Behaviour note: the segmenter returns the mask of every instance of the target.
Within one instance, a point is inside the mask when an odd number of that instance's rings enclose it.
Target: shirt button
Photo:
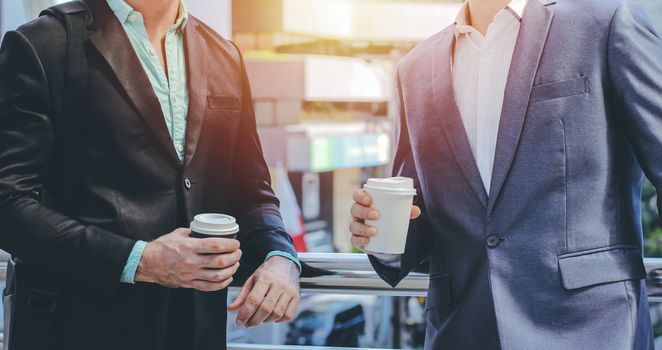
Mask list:
[[[184,181],[184,185],[187,190],[191,189],[192,185],[192,182],[191,181],[187,176]]]
[[[176,147],[177,152],[182,153],[184,150],[184,146],[181,144],[177,144]]]
[[[128,21],[130,22],[134,22],[136,19],[136,15],[134,14],[130,14],[128,17]]]
[[[486,243],[489,248],[496,248],[505,238],[500,237],[496,235],[488,235],[486,239]]]

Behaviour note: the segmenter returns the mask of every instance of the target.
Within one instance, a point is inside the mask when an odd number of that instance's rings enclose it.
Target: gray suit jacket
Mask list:
[[[530,0],[523,17],[506,89],[489,195],[483,188],[453,95],[450,59],[454,41],[453,29],[449,27],[419,45],[399,64],[397,86],[400,117],[394,173],[415,178],[423,217],[412,222],[400,270],[387,267],[372,259],[375,269],[393,286],[424,260],[429,259],[431,280],[426,308],[428,313],[426,349],[598,349],[602,350],[653,349],[651,325],[645,289],[640,216],[640,190],[643,171],[654,184],[662,201],[662,42],[639,7],[622,0]]]

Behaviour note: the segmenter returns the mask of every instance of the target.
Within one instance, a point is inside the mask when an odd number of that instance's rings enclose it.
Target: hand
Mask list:
[[[239,310],[236,321],[239,326],[253,327],[261,323],[282,322],[292,320],[296,313],[300,297],[299,282],[299,276],[300,272],[297,265],[292,261],[286,258],[278,256],[274,256],[265,261],[247,281],[236,298],[227,308],[231,311]]]
[[[365,191],[361,189],[357,189],[354,193],[353,197],[354,203],[351,208],[351,213],[353,220],[350,225],[351,239],[352,245],[363,252],[365,246],[369,243],[371,238],[377,235],[378,233],[376,228],[365,224],[365,220],[375,220],[379,219],[379,213],[371,207],[372,203],[372,200],[369,194]],[[417,206],[413,205],[411,209],[410,219],[417,219],[421,214],[421,209]]]
[[[189,237],[191,230],[180,228],[147,244],[144,250],[135,275],[135,280],[141,282],[150,282],[173,288],[192,288],[202,291],[216,291],[227,287],[233,280],[233,276],[238,268],[241,255],[240,245],[237,240],[222,238],[206,238],[202,239]]]

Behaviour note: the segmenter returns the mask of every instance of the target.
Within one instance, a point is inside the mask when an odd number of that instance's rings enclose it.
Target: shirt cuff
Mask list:
[[[128,258],[120,279],[120,282],[124,283],[135,284],[135,275],[144,249],[148,242],[142,241],[137,241],[134,246]]]
[[[375,257],[379,262],[387,266],[395,268],[400,268],[401,266],[401,262],[402,256],[398,254],[385,254],[373,253],[369,255],[371,255]]]
[[[274,256],[279,256],[284,257],[294,262],[294,263],[298,266],[300,273],[302,269],[300,261],[297,258],[290,254],[286,252],[275,250],[276,251],[272,251],[266,256],[265,261]]]

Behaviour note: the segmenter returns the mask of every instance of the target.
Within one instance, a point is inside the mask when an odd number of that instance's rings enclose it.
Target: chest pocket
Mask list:
[[[531,103],[535,103],[545,101],[567,97],[585,94],[589,93],[589,81],[588,77],[582,76],[577,78],[534,86],[531,98]]]
[[[236,110],[236,111],[240,110],[241,106],[241,102],[239,98],[230,96],[220,95],[208,95],[207,99],[209,109],[232,110]]]

